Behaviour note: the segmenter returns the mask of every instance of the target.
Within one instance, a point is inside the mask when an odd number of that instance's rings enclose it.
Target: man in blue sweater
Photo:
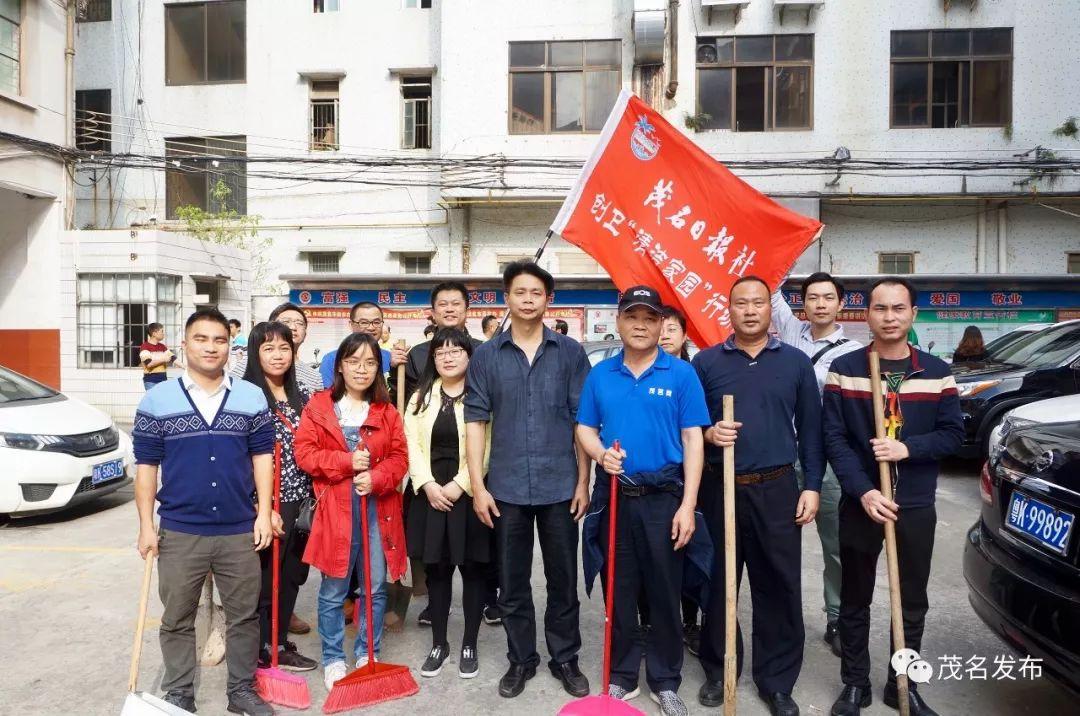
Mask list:
[[[916,292],[909,280],[889,276],[878,281],[871,289],[867,319],[874,340],[870,346],[834,359],[826,379],[824,395],[824,428],[829,460],[844,490],[839,509],[839,531],[842,578],[839,622],[843,691],[830,712],[835,716],[855,716],[871,703],[869,641],[870,611],[886,522],[895,522],[905,645],[919,651],[928,604],[927,592],[936,523],[935,494],[940,459],[954,454],[961,446],[964,433],[956,384],[946,363],[908,344],[908,337],[916,312]],[[882,375],[873,377],[884,383],[886,438],[876,439],[868,358],[870,349],[879,353]],[[887,500],[878,488],[879,462],[890,464],[895,500]],[[935,712],[926,705],[911,682],[909,686],[909,707],[911,716],[936,716]],[[883,699],[886,705],[898,709],[896,674],[889,665]]]
[[[164,606],[160,631],[164,668],[162,683],[166,702],[195,713],[194,682],[196,663],[195,616],[205,575],[212,571],[219,586],[226,617],[226,641],[228,712],[265,716],[275,713],[254,690],[254,677],[260,642],[257,609],[261,583],[260,561],[255,551],[266,548],[281,530],[281,520],[272,510],[274,429],[266,400],[259,388],[224,373],[229,354],[229,323],[216,309],[200,309],[186,321],[184,342],[187,370],[180,379],[159,384],[146,393],[137,410],[133,430],[134,449],[138,468],[134,494],[140,522],[137,548],[145,560],[151,552],[159,557],[159,593]],[[154,530],[154,500],[159,501],[160,530]]]
[[[700,352],[692,362],[702,383],[713,424],[705,432],[707,471],[702,480],[702,503],[717,549],[702,634],[700,659],[707,676],[698,696],[701,705],[715,707],[723,702],[725,623],[724,534],[722,476],[723,450],[734,448],[737,535],[736,567],[739,579],[745,564],[752,592],[753,612],[752,654],[754,683],[774,716],[797,716],[800,710],[791,695],[802,666],[804,642],[801,584],[801,527],[815,520],[825,464],[821,427],[821,403],[810,359],[803,352],[768,335],[771,317],[770,289],[762,279],[748,275],[734,283],[729,296],[730,321],[735,333],[724,343]],[[722,420],[722,396],[733,394],[735,422]],[[802,463],[806,483],[800,492],[794,468],[796,458]],[[743,651],[740,631],[737,636],[740,672]]]

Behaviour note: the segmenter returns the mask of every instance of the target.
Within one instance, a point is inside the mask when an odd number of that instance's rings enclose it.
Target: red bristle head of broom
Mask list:
[[[255,673],[255,681],[256,691],[265,701],[290,708],[301,709],[309,708],[311,704],[311,697],[306,679],[275,668],[258,668]]]
[[[419,692],[419,688],[407,667],[379,662],[369,662],[368,664],[355,670],[335,683],[323,706],[323,712],[328,714],[341,712],[413,695]]]

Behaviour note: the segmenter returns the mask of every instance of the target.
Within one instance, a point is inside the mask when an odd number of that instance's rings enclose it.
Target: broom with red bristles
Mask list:
[[[368,663],[335,682],[323,706],[323,713],[336,713],[413,695],[419,692],[419,687],[406,666],[377,662],[374,653],[374,640],[368,526],[367,495],[361,495],[361,506],[362,545],[365,559],[364,568],[365,603],[368,652]]]
[[[308,685],[305,679],[278,669],[279,599],[280,577],[280,538],[275,534],[272,549],[272,609],[271,666],[267,668],[258,668],[255,673],[256,689],[259,695],[266,701],[290,708],[303,709],[310,707],[311,699]],[[274,508],[280,510],[281,454],[280,443],[275,443],[274,461],[275,469],[274,498]]]

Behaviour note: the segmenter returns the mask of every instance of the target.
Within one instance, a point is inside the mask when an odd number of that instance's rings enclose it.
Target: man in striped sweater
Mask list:
[[[916,290],[906,278],[886,277],[871,288],[867,318],[873,338],[872,346],[835,358],[826,379],[824,393],[824,429],[827,454],[843,489],[839,512],[839,530],[842,576],[839,621],[843,691],[831,709],[832,716],[855,716],[871,703],[869,641],[870,611],[885,522],[895,522],[896,528],[905,646],[919,651],[928,604],[927,592],[936,523],[935,496],[940,460],[955,453],[961,445],[964,433],[956,384],[946,363],[910,345],[906,340],[916,314]],[[884,386],[886,438],[876,439],[868,355],[870,349],[879,353]],[[888,501],[877,487],[880,462],[890,464],[895,499]],[[909,705],[912,716],[937,716],[910,683]],[[883,699],[887,706],[898,708],[897,677],[890,664]]]
[[[260,642],[257,609],[261,583],[260,561],[256,551],[266,548],[281,530],[281,520],[272,510],[274,428],[263,391],[242,380],[230,378],[224,371],[229,352],[229,328],[226,318],[215,309],[202,309],[192,314],[186,322],[183,346],[188,367],[181,378],[158,384],[146,393],[136,412],[132,436],[138,468],[134,494],[140,522],[138,550],[145,559],[151,553],[159,555],[159,592],[164,608],[159,632],[164,664],[162,683],[166,702],[195,713],[194,682],[196,663],[195,616],[205,575],[212,571],[218,583],[226,616],[226,643],[228,712],[265,716],[275,713],[256,693],[253,682]],[[159,501],[160,531],[154,527],[154,501]]]

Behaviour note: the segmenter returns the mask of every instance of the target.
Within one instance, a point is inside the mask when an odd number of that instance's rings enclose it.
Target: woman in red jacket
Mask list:
[[[324,681],[328,689],[346,674],[343,607],[353,572],[363,575],[360,495],[369,495],[368,512],[374,645],[368,645],[363,600],[355,650],[357,667],[367,663],[371,649],[378,656],[387,597],[385,582],[399,579],[405,573],[406,553],[401,496],[398,490],[407,469],[407,450],[401,417],[390,402],[381,365],[381,351],[373,338],[364,334],[352,334],[342,342],[335,357],[333,388],[317,393],[305,407],[295,439],[296,463],[313,478],[313,489],[318,503],[303,560],[323,572],[318,599],[318,626],[321,639]]]

